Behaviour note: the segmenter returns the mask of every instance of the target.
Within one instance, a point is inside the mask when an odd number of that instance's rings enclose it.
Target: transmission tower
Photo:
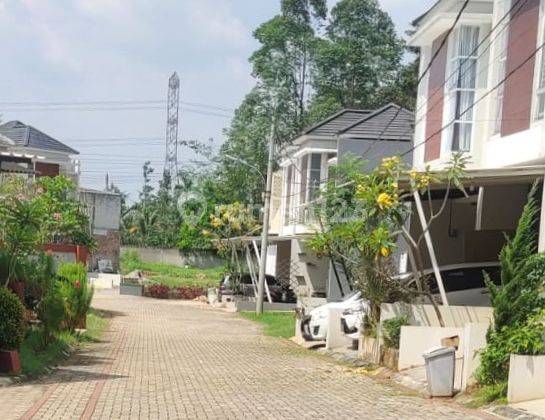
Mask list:
[[[167,119],[166,138],[165,173],[169,173],[172,185],[173,186],[177,184],[178,164],[178,134],[179,112],[180,79],[175,71],[169,79],[167,106]]]

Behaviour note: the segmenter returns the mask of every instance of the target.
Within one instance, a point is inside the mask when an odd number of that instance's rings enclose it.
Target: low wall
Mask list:
[[[512,355],[510,357],[508,388],[508,403],[514,403],[521,402],[545,398],[545,356],[534,356]]]
[[[401,329],[398,369],[402,370],[424,365],[423,353],[435,347],[441,347],[441,339],[453,336],[460,336],[460,342],[459,347],[456,353],[456,357],[463,357],[463,328],[452,328],[408,326],[403,326]]]
[[[153,248],[139,247],[121,246],[121,252],[132,251],[136,251],[142,261],[150,263],[162,263],[176,265],[182,267],[187,266],[199,268],[210,268],[224,265],[224,260],[211,251],[182,252],[177,249]]]
[[[419,326],[440,327],[439,321],[432,305],[416,304],[407,304],[398,302],[393,304],[381,304],[381,324],[386,320],[396,317],[405,316],[409,319],[410,324],[414,326]],[[444,320],[446,327],[462,328],[468,323],[478,323],[491,324],[493,317],[493,309],[489,307],[461,306],[452,306],[448,307],[442,306],[438,306]]]

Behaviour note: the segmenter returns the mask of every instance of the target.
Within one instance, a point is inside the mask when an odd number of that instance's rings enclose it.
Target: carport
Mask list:
[[[435,272],[444,305],[465,303],[463,302],[451,303],[441,288],[443,284],[439,271],[445,267],[469,267],[497,263],[499,254],[505,242],[505,235],[511,236],[515,231],[523,208],[527,201],[527,196],[533,183],[537,181],[542,183],[545,176],[545,166],[532,166],[495,169],[468,170],[462,182],[467,195],[456,189],[451,189],[448,194],[448,200],[444,210],[438,218],[434,220],[429,229],[429,233],[422,242],[421,246],[425,269]],[[441,206],[446,193],[446,185],[434,185],[427,194],[414,196],[413,209],[409,229],[413,237],[418,237],[425,231],[432,209],[436,212]],[[545,219],[542,205],[539,226],[539,251],[545,251]],[[543,203],[543,187],[539,188],[538,198]],[[399,267],[402,273],[413,267]],[[472,305],[476,302],[465,302]],[[407,261],[411,258],[400,259]]]

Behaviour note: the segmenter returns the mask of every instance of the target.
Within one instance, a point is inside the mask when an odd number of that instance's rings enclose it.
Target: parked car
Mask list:
[[[488,275],[491,281],[496,284],[501,284],[501,270],[499,262],[482,262],[480,263],[466,263],[450,265],[440,267],[441,275],[445,289],[446,295],[450,305],[471,306],[489,306],[490,302],[489,293],[485,283],[485,279],[484,272]],[[424,270],[424,273],[429,276],[429,287],[435,299],[440,302],[440,296],[439,287],[432,269]],[[401,279],[409,277],[405,275],[399,278]],[[421,299],[422,303],[426,303],[426,301]]]
[[[243,274],[238,276],[226,275],[221,281],[219,287],[219,300],[222,301],[222,296],[227,295],[236,295],[248,297],[255,297],[255,290],[251,275],[249,274]],[[266,275],[266,280],[271,296],[272,302],[291,303],[295,302],[295,295],[291,289],[279,283],[274,276]]]
[[[345,322],[349,328],[353,328],[358,322],[358,317],[362,318],[363,314],[367,307],[366,301],[361,296],[361,292],[353,292],[345,297],[342,302],[331,302],[314,309],[306,316],[303,317],[301,324],[301,332],[306,341],[319,341],[327,339],[329,319],[329,309],[344,309],[343,315],[346,314]]]
[[[465,263],[440,267],[441,276],[450,305],[473,306],[488,306],[490,302],[486,285],[484,273],[487,273],[493,283],[500,284],[501,278],[501,270],[498,262],[486,262],[482,263]],[[304,317],[301,324],[302,336],[309,341],[325,340],[327,336],[329,308],[339,308],[344,309],[341,319],[340,329],[350,338],[357,339],[362,332],[364,316],[368,309],[366,302],[361,296],[361,292],[353,292],[345,297],[342,302],[334,302],[323,305],[311,311],[308,316]],[[439,288],[432,269],[424,270],[424,274],[429,276],[429,286],[434,298],[440,301]],[[409,280],[409,274],[397,276],[400,281]],[[419,299],[423,304],[428,302],[424,299]]]

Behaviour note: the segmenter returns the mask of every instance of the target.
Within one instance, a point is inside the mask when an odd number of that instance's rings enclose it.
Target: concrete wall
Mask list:
[[[545,399],[545,356],[533,356],[513,355],[510,356],[510,362],[508,386],[508,402],[513,403],[541,399]]]
[[[215,267],[224,265],[224,260],[219,257],[212,251],[182,252],[177,249],[151,248],[125,246],[121,246],[121,252],[132,251],[136,252],[142,260],[142,261],[152,263],[162,263],[176,265],[182,267],[188,265],[192,267],[205,268]]]
[[[440,325],[434,309],[432,305],[396,303],[392,304],[381,304],[381,323],[388,319],[401,316],[408,317],[410,324],[414,326],[422,326],[439,327]],[[493,319],[493,309],[488,307],[452,306],[449,307],[439,306],[440,311],[447,327],[462,328],[469,323],[478,323],[490,325]]]
[[[456,353],[457,358],[463,357],[463,328],[456,328],[404,326],[401,330],[398,369],[402,370],[424,365],[424,359],[422,354],[433,348],[441,346],[441,339],[456,336],[460,336],[460,346]]]

